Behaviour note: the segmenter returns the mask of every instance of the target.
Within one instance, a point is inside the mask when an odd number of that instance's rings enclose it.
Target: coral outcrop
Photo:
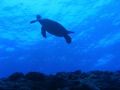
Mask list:
[[[25,75],[19,72],[17,72],[11,75],[7,78],[4,78],[0,79],[0,90],[120,90],[120,71],[115,72],[103,71],[98,71],[82,72],[79,70],[78,70],[74,72],[59,72],[55,75],[46,75],[42,73],[36,72],[30,72]]]

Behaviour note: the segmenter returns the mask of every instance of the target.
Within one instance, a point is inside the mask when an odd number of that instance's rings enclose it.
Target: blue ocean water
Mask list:
[[[73,71],[78,70],[85,72],[93,70],[114,71],[120,70],[120,1],[118,0],[60,0],[5,0],[1,0],[0,3],[1,8],[0,9],[1,14],[0,15],[0,78],[7,77],[15,72],[21,72],[25,74],[32,71],[41,72],[45,74],[54,74],[62,71],[69,72]],[[50,19],[58,22],[64,26],[68,30],[76,32],[69,35],[72,39],[72,44],[67,44],[63,37],[57,37],[47,32],[47,38],[44,38],[41,34],[41,26],[38,22],[34,24],[30,24],[30,21],[36,19],[36,15],[40,15],[44,18]]]

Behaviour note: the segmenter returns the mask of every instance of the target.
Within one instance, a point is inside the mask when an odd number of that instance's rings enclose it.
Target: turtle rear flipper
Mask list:
[[[71,39],[69,35],[65,34],[67,35],[64,35],[64,37],[67,43],[70,44],[71,43]]]

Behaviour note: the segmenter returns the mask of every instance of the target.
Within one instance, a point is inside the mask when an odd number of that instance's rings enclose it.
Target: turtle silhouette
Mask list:
[[[36,16],[37,20],[34,20],[30,22],[31,24],[37,22],[37,21],[42,25],[41,30],[41,34],[44,35],[42,36],[46,38],[46,31],[49,32],[49,33],[59,37],[64,37],[67,43],[70,44],[71,42],[71,37],[67,34],[73,33],[74,33],[74,32],[66,30],[62,25],[55,21],[47,19],[41,19],[41,17],[42,16],[38,15]]]

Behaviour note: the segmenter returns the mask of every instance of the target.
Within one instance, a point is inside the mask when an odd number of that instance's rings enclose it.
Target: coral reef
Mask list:
[[[74,72],[59,72],[55,75],[46,75],[42,73],[36,72],[30,72],[25,75],[24,75],[21,73],[17,72],[11,75],[7,78],[4,78],[0,79],[0,90],[120,90],[120,71],[115,72],[103,71],[98,71],[82,72],[79,70],[78,70]]]

